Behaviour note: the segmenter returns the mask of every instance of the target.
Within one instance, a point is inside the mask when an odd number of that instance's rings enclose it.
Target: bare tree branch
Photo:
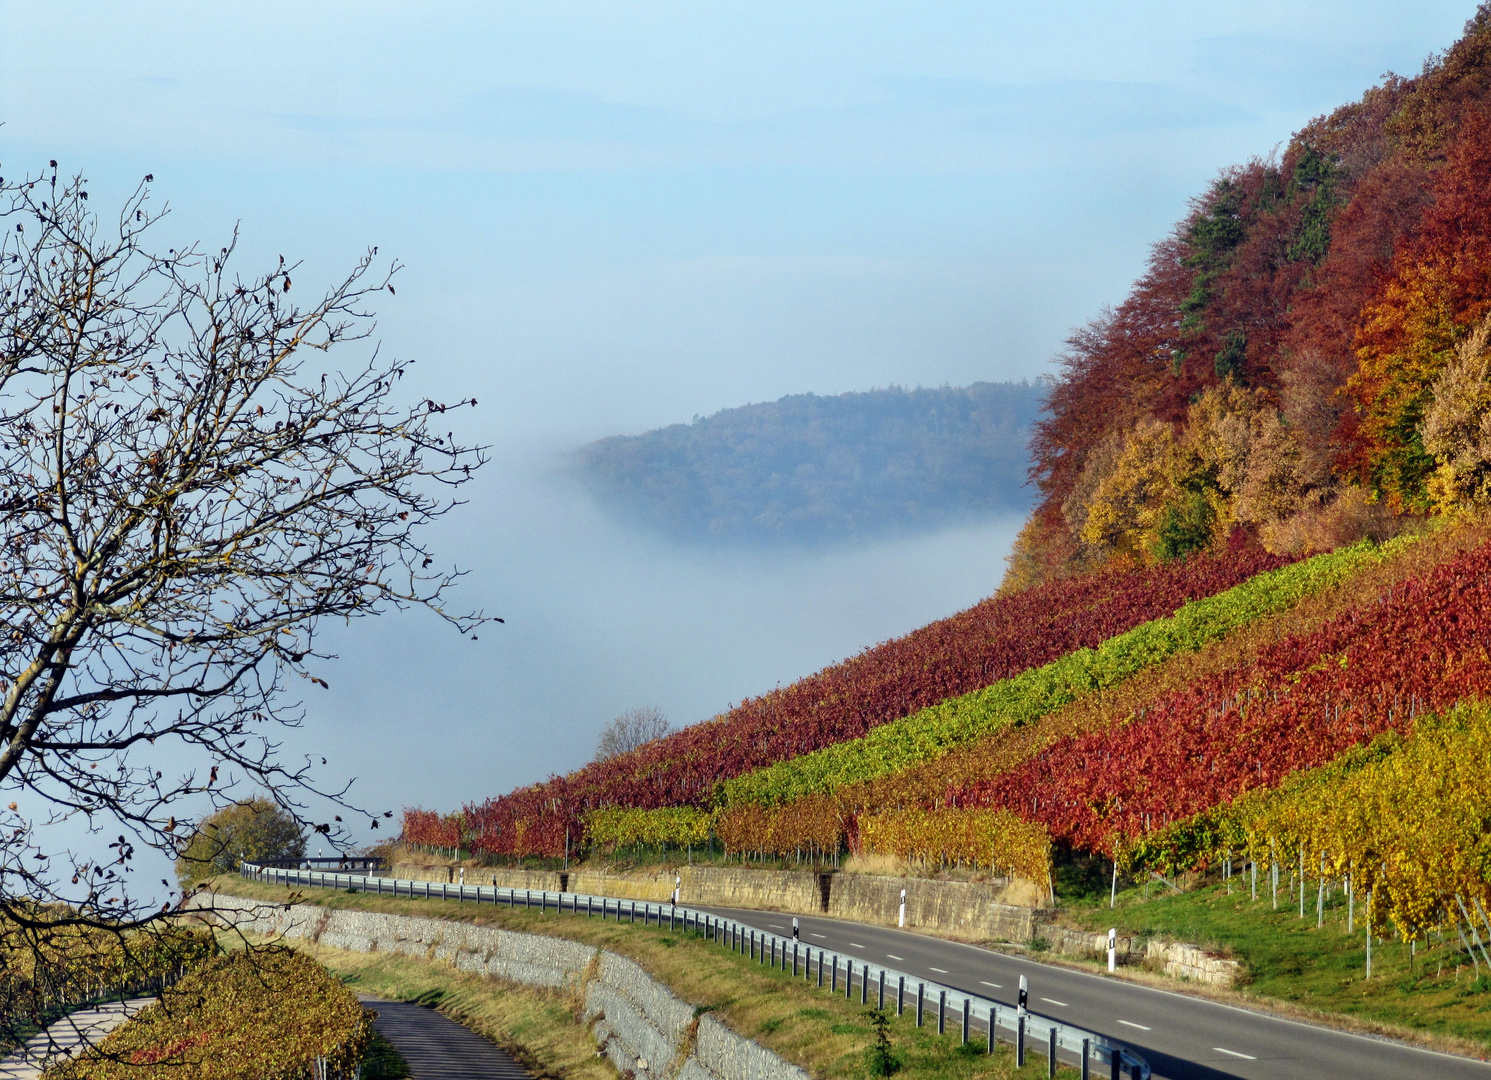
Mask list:
[[[138,846],[174,857],[193,836],[185,811],[262,792],[336,844],[348,838],[340,825],[304,821],[306,799],[324,796],[354,813],[343,786],[318,784],[309,761],[284,762],[272,733],[303,720],[294,686],[319,683],[317,633],[325,622],[420,606],[467,634],[485,620],[445,604],[459,571],[439,569],[421,538],[423,527],[458,505],[457,492],[486,454],[434,429],[445,412],[477,402],[396,404],[408,363],[382,359],[372,343],[371,300],[391,287],[397,264],[375,272],[373,248],[335,287],[301,306],[290,297],[299,265],[283,261],[248,279],[229,269],[237,239],[218,250],[150,250],[145,238],[160,217],[143,182],[107,228],[90,212],[85,180],[60,178],[54,165],[41,175],[0,184],[0,921],[31,928],[83,925],[127,929],[152,922],[126,877]],[[71,818],[114,840],[108,860],[45,848],[46,827]],[[167,778],[156,765],[163,740],[174,740],[199,754],[205,770]]]

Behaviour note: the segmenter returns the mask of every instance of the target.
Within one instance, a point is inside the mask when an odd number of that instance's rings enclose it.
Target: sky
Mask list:
[[[608,522],[564,474],[565,454],[595,437],[640,431],[787,394],[1041,377],[1071,330],[1123,298],[1150,250],[1222,168],[1278,149],[1306,122],[1452,43],[1474,10],[1466,0],[1041,3],[569,3],[0,3],[0,174],[35,172],[51,158],[90,177],[96,207],[118,202],[148,171],[171,209],[161,246],[196,238],[216,246],[237,227],[245,273],[282,255],[305,260],[296,285],[328,286],[370,245],[404,263],[396,295],[380,302],[382,347],[415,361],[421,394],[480,399],[458,435],[492,446],[492,461],[432,542],[467,571],[460,598],[508,621],[468,642],[416,612],[326,631],[340,656],[286,749],[328,756],[327,777],[357,777],[354,794],[375,811],[417,804],[448,810],[582,764],[611,716],[650,703],[683,725],[974,602],[996,589],[1019,521],[1000,519],[940,533],[830,551],[675,547]]]

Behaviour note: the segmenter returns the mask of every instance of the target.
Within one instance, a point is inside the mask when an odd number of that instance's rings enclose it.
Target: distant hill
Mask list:
[[[582,448],[575,457],[579,474],[598,499],[613,512],[680,538],[811,543],[854,536],[916,531],[999,512],[1026,512],[1034,501],[1026,483],[1027,447],[1043,391],[1032,383],[980,383],[963,388],[905,389],[897,387],[831,396],[793,395],[774,402],[747,405],[639,435],[607,437]]]

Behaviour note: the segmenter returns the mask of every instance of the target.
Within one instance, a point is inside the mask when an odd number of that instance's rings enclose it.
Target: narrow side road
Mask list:
[[[98,1041],[116,1026],[156,1000],[153,996],[111,1003],[69,1014],[34,1036],[10,1056],[0,1060],[0,1080],[37,1080],[46,1065],[56,1058],[77,1053],[81,1049]]]
[[[529,1080],[530,1074],[516,1061],[489,1041],[431,1008],[411,1003],[390,1001],[359,994],[359,1000],[379,1013],[375,1026],[401,1054],[409,1065],[413,1080]]]
[[[1031,1012],[1101,1033],[1143,1053],[1156,1080],[1402,1080],[1407,1077],[1432,1077],[1447,1080],[1491,1080],[1491,1064],[1331,1030],[1096,974],[1091,974],[910,932],[819,917],[798,916],[803,943],[842,955],[888,966],[1014,1007],[1020,976],[1028,978]],[[792,915],[743,909],[702,908],[779,935],[791,936]],[[908,1008],[914,1008],[915,987],[908,986]]]

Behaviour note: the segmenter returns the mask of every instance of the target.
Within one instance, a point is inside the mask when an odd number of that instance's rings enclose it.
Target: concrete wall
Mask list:
[[[590,1027],[601,1050],[628,1080],[810,1080],[806,1072],[751,1041],[736,1034],[711,1014],[695,1018],[693,1009],[628,958],[567,940],[431,918],[325,908],[314,905],[275,905],[220,893],[196,895],[194,906],[211,910],[216,918],[250,932],[305,939],[359,952],[384,951],[444,961],[459,970],[534,986],[576,992],[582,999],[581,1019]]]

